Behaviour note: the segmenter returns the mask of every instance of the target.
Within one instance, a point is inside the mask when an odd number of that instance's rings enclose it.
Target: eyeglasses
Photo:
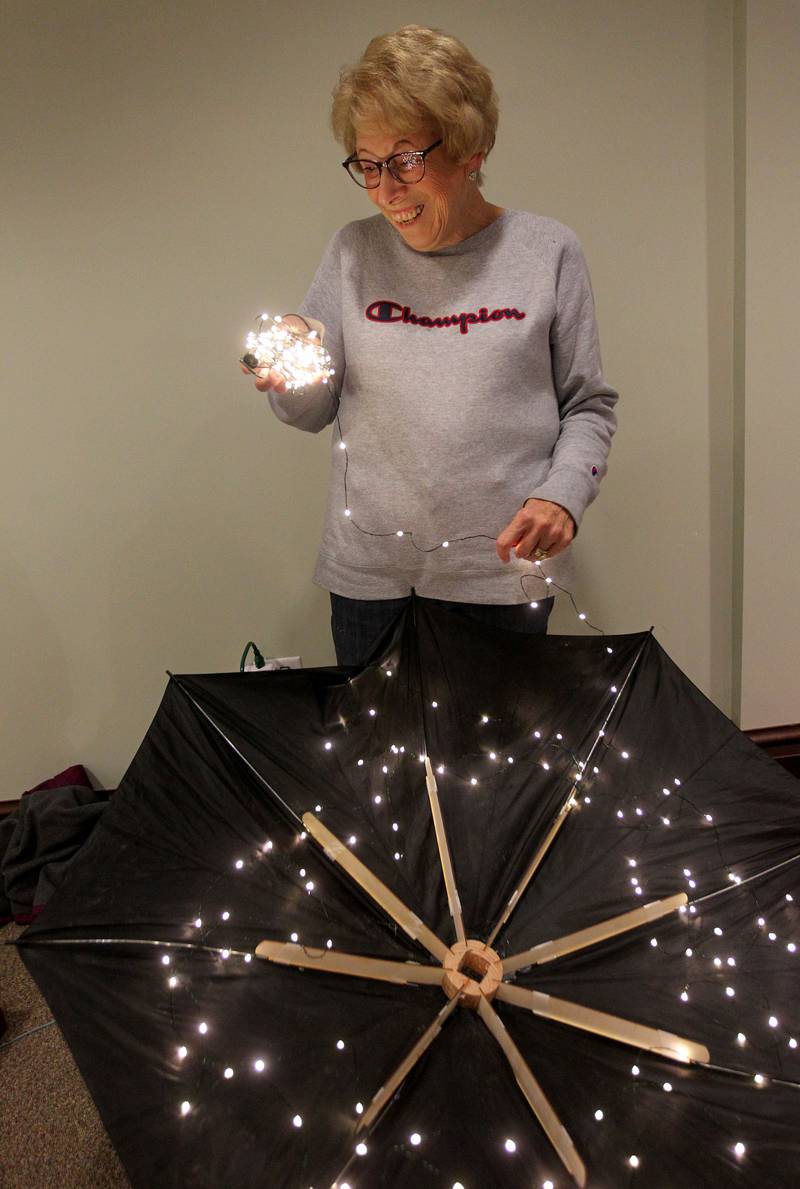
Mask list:
[[[425,149],[400,152],[392,155],[381,163],[368,159],[359,159],[354,155],[341,163],[351,178],[360,186],[366,188],[377,188],[380,184],[382,170],[386,168],[392,177],[398,182],[408,185],[417,183],[424,177],[426,156],[443,142],[441,138]]]

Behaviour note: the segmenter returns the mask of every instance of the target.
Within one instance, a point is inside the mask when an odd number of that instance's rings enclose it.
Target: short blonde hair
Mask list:
[[[429,123],[438,129],[449,157],[463,162],[479,151],[486,156],[494,145],[498,120],[498,103],[490,73],[458,39],[439,30],[408,24],[395,32],[372,39],[357,64],[343,69],[333,93],[331,123],[335,138],[352,154],[356,147],[356,124],[380,124],[391,130],[406,131],[421,123]],[[484,180],[479,172],[478,184]]]

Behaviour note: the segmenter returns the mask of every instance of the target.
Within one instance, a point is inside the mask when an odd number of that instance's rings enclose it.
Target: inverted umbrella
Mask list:
[[[23,956],[52,1007],[134,1185],[372,1187],[660,1186],[793,1184],[800,1147],[797,883],[800,831],[796,781],[769,761],[683,677],[649,633],[612,637],[527,637],[477,626],[457,613],[415,599],[368,667],[358,671],[315,670],[174,678],[117,795],[60,894],[21,940]]]

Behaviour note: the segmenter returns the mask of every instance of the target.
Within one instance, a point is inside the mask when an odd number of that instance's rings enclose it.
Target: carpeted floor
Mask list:
[[[9,1026],[0,1039],[0,1189],[130,1189],[130,1183],[109,1140],[92,1101],[56,1023],[52,1023],[49,1009],[19,958],[16,947],[0,944],[0,1002]],[[0,943],[17,937],[25,930],[10,924],[0,930]]]

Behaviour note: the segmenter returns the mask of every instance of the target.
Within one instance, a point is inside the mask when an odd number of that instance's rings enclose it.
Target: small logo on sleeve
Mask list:
[[[462,335],[468,335],[471,326],[483,324],[497,323],[507,320],[521,320],[525,318],[525,313],[513,307],[506,307],[490,310],[485,306],[474,312],[464,312],[442,316],[419,315],[408,306],[388,299],[372,302],[365,310],[365,317],[372,322],[388,324],[401,324],[417,326],[428,329],[440,329],[457,327]]]

